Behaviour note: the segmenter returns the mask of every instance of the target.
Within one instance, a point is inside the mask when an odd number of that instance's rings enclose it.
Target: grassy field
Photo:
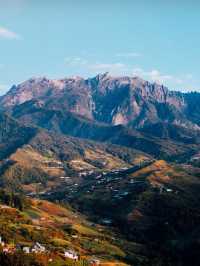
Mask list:
[[[106,263],[110,261],[118,261],[120,258],[123,262],[125,255],[123,248],[113,243],[113,237],[112,233],[108,234],[105,234],[106,230],[104,227],[92,224],[85,219],[85,217],[71,210],[47,201],[38,200],[29,198],[27,200],[28,204],[23,211],[19,211],[18,209],[4,205],[0,205],[0,234],[9,246],[12,242],[14,245],[19,244],[30,246],[35,242],[39,242],[44,245],[49,251],[51,253],[59,257],[63,258],[63,253],[65,249],[73,249],[82,257],[89,259],[95,256]],[[110,264],[114,266],[119,264]]]

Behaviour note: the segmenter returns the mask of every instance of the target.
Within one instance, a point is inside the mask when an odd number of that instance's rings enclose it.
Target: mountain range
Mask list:
[[[86,79],[79,77],[75,77],[56,80],[45,78],[32,78],[18,85],[14,85],[6,94],[0,97],[0,186],[16,193],[22,192],[29,197],[34,197],[70,205],[96,223],[101,223],[109,227],[109,231],[117,231],[123,236],[121,241],[129,241],[125,261],[131,265],[185,265],[191,255],[191,250],[199,246],[199,210],[199,198],[198,194],[200,170],[200,93],[196,92],[184,93],[170,90],[165,86],[149,82],[137,77],[113,77],[107,73]],[[160,232],[157,236],[153,235],[159,227]],[[169,257],[168,264],[161,258]],[[179,255],[174,257],[174,249]],[[185,254],[188,249],[188,259]],[[185,261],[179,258],[185,256]]]
[[[85,79],[77,77],[59,80],[52,80],[45,78],[37,78],[28,80],[17,86],[13,86],[8,93],[0,98],[0,102],[1,110],[7,113],[23,123],[29,125],[35,125],[48,130],[76,137],[91,139],[97,141],[103,141],[138,149],[157,157],[168,159],[173,158],[177,159],[188,158],[188,154],[193,155],[198,150],[200,130],[200,109],[198,103],[200,98],[200,94],[196,92],[192,93],[184,93],[171,91],[162,85],[152,84],[137,77],[133,78],[127,77],[112,77],[105,73],[90,79]],[[165,145],[167,141],[169,145]]]
[[[6,108],[12,108],[18,106],[28,101],[37,100],[37,107],[43,107],[51,109],[62,109],[69,112],[80,115],[91,120],[112,125],[122,125],[134,128],[142,128],[149,125],[161,122],[166,123],[199,129],[199,116],[200,110],[198,104],[200,97],[200,93],[183,93],[169,90],[162,85],[145,81],[137,77],[132,78],[128,77],[112,77],[105,73],[90,79],[84,79],[79,77],[57,80],[52,80],[45,78],[37,78],[28,80],[17,86],[13,86],[9,92],[5,96],[1,97],[1,107]]]

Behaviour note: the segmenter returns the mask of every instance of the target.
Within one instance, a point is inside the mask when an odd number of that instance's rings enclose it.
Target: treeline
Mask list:
[[[21,211],[25,210],[24,209],[28,204],[28,199],[22,194],[18,194],[4,190],[5,189],[0,189],[0,203],[3,204],[7,205],[11,207],[19,209]]]

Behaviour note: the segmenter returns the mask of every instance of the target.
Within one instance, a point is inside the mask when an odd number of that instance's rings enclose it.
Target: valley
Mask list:
[[[200,137],[199,121],[200,113],[198,107],[193,109],[194,102],[198,101],[200,94],[174,92],[159,84],[151,83],[135,77],[113,77],[105,73],[89,79],[73,78],[58,80],[50,80],[46,78],[31,79],[11,88],[9,92],[0,98],[0,184],[2,191],[0,215],[1,222],[0,235],[12,251],[9,259],[21,252],[28,259],[39,261],[41,266],[68,265],[95,265],[166,266],[176,265],[188,266],[192,258],[198,266],[200,204],[199,197],[200,176],[199,159]],[[36,254],[31,251],[29,255],[16,245],[32,250],[38,241],[47,251]],[[6,261],[9,252],[3,252]],[[65,255],[74,257],[78,256],[78,261]],[[18,200],[21,205],[16,207]]]

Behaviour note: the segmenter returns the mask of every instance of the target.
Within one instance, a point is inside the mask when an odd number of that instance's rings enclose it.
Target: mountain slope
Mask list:
[[[194,129],[192,131],[190,128],[179,126],[181,125],[172,124],[164,122],[159,122],[161,123],[152,123],[148,125],[143,127],[140,131],[144,133],[144,134],[148,134],[152,136],[158,137],[162,139],[169,140],[177,141],[178,142],[188,144],[199,144],[200,140],[200,138],[199,131]]]
[[[152,158],[143,152],[136,150],[109,144],[104,144],[62,135],[48,131],[37,128],[23,126],[12,118],[2,114],[2,120],[0,121],[1,149],[0,174],[0,184],[5,187],[10,187],[15,190],[19,190],[23,185],[27,192],[36,192],[39,186],[41,190],[48,190],[54,187],[61,186],[65,183],[65,179],[69,178],[70,183],[78,183],[84,181],[80,176],[82,172],[94,172],[109,170],[122,167],[128,167],[135,164],[136,161],[141,161]]]
[[[13,86],[9,92],[0,99],[0,104],[2,108],[12,108],[15,106],[34,99],[40,100],[40,105],[53,109],[61,109],[78,114],[90,119],[114,125],[122,124],[131,126],[136,128],[140,128],[151,123],[164,122],[174,123],[184,126],[188,126],[192,128],[198,128],[200,111],[195,103],[200,97],[198,93],[184,93],[169,91],[165,86],[154,83],[150,83],[139,78],[123,77],[111,77],[107,73],[90,79],[85,79],[77,77],[59,80],[52,80],[44,78],[31,79],[17,86]]]
[[[195,137],[189,137],[190,133],[189,129],[187,130],[183,127],[170,124],[165,128],[168,133],[168,139],[164,138],[164,141],[159,139],[165,137],[160,135],[154,124],[145,127],[139,132],[132,128],[121,125],[115,126],[94,121],[64,110],[56,109],[50,109],[41,105],[39,100],[31,100],[13,108],[12,115],[21,122],[28,125],[36,125],[49,131],[60,134],[69,135],[80,138],[91,139],[95,141],[109,142],[115,144],[143,151],[159,158],[164,158],[169,159],[171,156],[178,157],[184,154],[193,154],[198,148],[197,144],[199,143],[199,132],[193,130],[191,136]],[[172,131],[176,132],[176,128],[181,132],[188,132],[182,135],[179,133],[175,134],[169,133]],[[149,137],[146,133],[150,133]],[[165,144],[167,140],[168,145]]]
[[[114,77],[104,74],[91,79],[73,78],[58,80],[51,80],[44,78],[32,79],[12,88],[6,95],[0,98],[1,109],[16,119],[2,113],[0,121],[0,143],[1,147],[0,176],[0,185],[12,191],[24,192],[31,197],[36,197],[72,205],[76,209],[84,213],[95,223],[107,225],[109,231],[116,232],[117,237],[112,238],[112,246],[103,242],[103,247],[95,244],[95,248],[105,256],[105,252],[111,252],[113,257],[129,261],[131,265],[160,265],[165,266],[173,265],[188,266],[193,259],[195,266],[199,258],[199,190],[200,184],[199,177],[200,169],[191,165],[198,165],[200,143],[198,93],[185,93],[172,92],[163,86],[149,83],[138,78],[120,77]],[[38,212],[45,216],[54,229],[63,217],[52,218],[52,209],[59,211],[52,204],[45,213],[37,203],[36,213],[28,211],[28,216],[33,215],[37,221]],[[78,248],[93,251],[95,242],[88,237],[77,244]],[[60,238],[54,241],[65,245],[69,238]],[[78,224],[79,230],[86,231],[82,227]],[[121,249],[116,249],[115,244]]]
[[[32,127],[28,127],[24,126],[5,114],[0,114],[0,159],[2,159],[8,156],[12,153],[19,147],[21,146],[33,138],[37,133],[37,129]]]
[[[36,199],[32,199],[16,194],[12,194],[6,191],[0,190],[0,223],[1,241],[4,241],[7,248],[13,249],[17,249],[17,256],[24,256],[24,260],[16,265],[28,265],[25,263],[26,256],[34,256],[36,262],[30,265],[42,265],[40,266],[61,265],[89,265],[89,260],[95,257],[99,259],[102,264],[108,262],[118,263],[123,266],[128,265],[122,263],[126,258],[126,254],[123,250],[123,246],[119,242],[116,234],[107,231],[107,228],[93,223],[93,225],[82,215],[69,208],[46,201]],[[39,252],[39,254],[29,254],[25,256],[25,252],[19,251],[23,247],[31,248],[37,242],[45,248],[46,252]],[[72,260],[65,258],[64,253],[65,250],[75,250],[80,257],[80,261],[76,263]],[[13,206],[5,200],[9,198],[12,200],[18,199],[18,205]],[[0,258],[6,258],[2,254],[2,250],[0,248]],[[15,263],[9,264],[2,264],[2,260],[0,260],[0,265],[15,265]],[[120,239],[126,246],[128,242],[122,239]],[[90,245],[94,238],[98,240]],[[12,257],[12,252],[7,255]],[[48,261],[53,261],[53,263],[48,263]],[[113,238],[117,239],[113,242]]]
[[[188,265],[191,260],[193,261],[195,266],[198,265],[198,254],[200,234],[199,233],[199,200],[198,191],[200,186],[199,175],[199,170],[196,175],[194,169],[192,175],[190,167],[181,168],[181,166],[171,165],[163,161],[155,161],[120,172],[110,173],[97,179],[89,179],[85,186],[81,186],[79,190],[71,194],[70,198],[64,196],[62,200],[70,202],[74,206],[85,213],[95,221],[101,221],[117,228],[130,240],[138,244],[138,254],[132,258],[132,264],[141,265]],[[67,187],[48,197],[55,199],[59,196],[61,197],[66,194]]]

